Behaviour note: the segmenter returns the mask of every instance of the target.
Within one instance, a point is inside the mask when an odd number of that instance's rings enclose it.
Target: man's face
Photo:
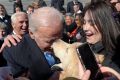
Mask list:
[[[39,47],[41,49],[45,51],[50,49],[50,48],[52,44],[55,40],[60,38],[61,36],[62,31],[61,33],[62,30],[61,25],[51,25],[54,26],[58,26],[56,27],[51,28],[51,26],[43,27],[45,26],[41,27],[40,27],[36,30],[38,31],[33,32],[34,39]]]
[[[73,19],[69,16],[67,16],[66,15],[65,20],[66,25],[71,25],[73,23]]]
[[[28,33],[28,19],[27,15],[20,15],[22,16],[17,16],[16,21],[12,23],[13,29],[14,30],[16,34],[23,35],[26,33]]]
[[[86,35],[86,39],[88,43],[92,44],[96,44],[94,43],[101,41],[102,39],[101,33],[99,31],[96,25],[92,19],[91,17],[90,19],[90,14],[87,12],[86,11],[84,18],[84,20],[83,29]]]

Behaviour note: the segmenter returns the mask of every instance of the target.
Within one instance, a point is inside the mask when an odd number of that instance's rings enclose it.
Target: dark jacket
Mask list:
[[[112,59],[115,54],[116,53],[106,51],[104,47],[101,42],[99,42],[93,45],[91,45],[91,49],[97,54],[103,54],[105,58],[104,59],[102,63],[103,66],[107,66],[112,68],[118,72],[120,73],[120,66],[119,68],[118,63],[117,65],[113,59],[112,61]],[[117,59],[119,59],[118,57]]]
[[[39,0],[40,7],[44,7],[47,6],[46,2],[43,0]]]
[[[67,13],[74,13],[73,7],[74,5],[73,1],[69,1],[71,2],[68,2],[67,7]],[[78,2],[78,3],[80,7],[81,12],[83,10],[83,6],[81,2]]]
[[[64,0],[51,0],[51,7],[53,7],[59,10],[60,11],[64,11],[66,9],[63,8],[64,2]]]
[[[48,63],[43,53],[40,48],[39,48],[34,40],[30,38],[30,37],[28,34],[24,36],[21,42],[16,45],[18,46],[13,46],[10,48],[6,47],[3,52],[4,56],[7,61],[9,66],[11,66],[11,69],[14,77],[18,77],[19,76],[23,73],[27,72],[27,70],[30,74],[30,76],[31,80],[46,80],[51,76],[52,72]]]
[[[12,31],[11,20],[11,16],[10,16],[6,14],[3,18],[4,19],[0,18],[0,22],[2,22],[6,24],[7,26],[7,32],[9,35]]]
[[[15,13],[15,8],[18,7],[22,10],[20,11],[23,11],[23,7],[22,2],[18,3],[14,2],[13,7],[13,13]]]

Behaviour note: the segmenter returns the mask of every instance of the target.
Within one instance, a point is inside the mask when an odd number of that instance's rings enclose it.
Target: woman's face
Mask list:
[[[88,10],[85,14],[84,18],[83,29],[86,35],[86,39],[88,43],[92,44],[96,44],[94,43],[98,42],[102,40],[102,38],[101,34],[96,25],[92,18],[90,13],[88,13]]]
[[[78,24],[76,25],[80,27],[81,25],[80,19],[78,15],[75,17],[75,23]]]

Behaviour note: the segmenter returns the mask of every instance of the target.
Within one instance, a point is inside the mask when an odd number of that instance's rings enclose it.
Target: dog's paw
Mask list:
[[[63,68],[61,66],[61,62],[60,64],[56,64],[51,67],[51,70],[54,71],[63,71]]]

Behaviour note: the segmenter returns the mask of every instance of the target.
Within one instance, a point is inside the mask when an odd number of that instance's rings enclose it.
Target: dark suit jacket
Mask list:
[[[47,80],[48,78],[52,73],[52,70],[51,72],[50,67],[45,58],[44,55],[40,49],[37,45],[35,41],[31,39],[29,35],[27,35],[29,34],[25,35],[20,43],[19,42],[17,46],[13,46],[10,48],[6,47],[3,52],[4,56],[7,61],[9,66],[11,66],[11,67],[14,77],[18,77],[22,73],[28,70],[30,73],[30,78],[33,80]]]
[[[60,11],[65,11],[64,7],[63,9],[64,1],[65,0],[51,0],[51,6],[59,10]]]
[[[74,13],[73,7],[74,5],[73,1],[69,1],[71,2],[68,2],[67,7],[67,12],[70,13]],[[78,2],[78,3],[80,7],[81,12],[83,10],[83,6],[81,2]]]
[[[0,18],[0,22],[2,22],[6,24],[7,26],[7,32],[8,34],[12,32],[11,20],[11,16],[10,16],[6,14],[3,18],[4,19]]]

